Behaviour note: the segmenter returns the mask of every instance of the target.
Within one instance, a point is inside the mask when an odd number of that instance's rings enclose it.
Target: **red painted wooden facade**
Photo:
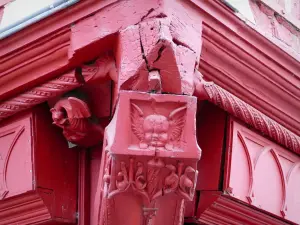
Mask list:
[[[291,0],[292,7],[287,5],[287,1],[249,0],[248,5],[255,20],[255,25],[246,19],[226,1],[212,0],[130,0],[126,1],[104,0],[85,0],[75,4],[0,40],[0,225],[19,224],[137,225],[144,224],[158,225],[201,224],[300,224],[300,32],[300,0]],[[10,1],[0,1],[0,19],[5,12],[5,8]]]

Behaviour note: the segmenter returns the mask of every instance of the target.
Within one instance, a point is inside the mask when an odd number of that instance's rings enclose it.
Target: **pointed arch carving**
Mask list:
[[[7,178],[6,176],[7,172],[7,168],[10,156],[13,149],[18,140],[22,134],[24,132],[25,128],[24,126],[18,126],[16,127],[3,132],[0,136],[5,136],[11,134],[15,134],[7,152],[6,156],[5,156],[2,170],[0,174],[0,200],[6,198],[4,197],[8,194],[9,190],[7,186]]]
[[[292,185],[296,185],[294,184],[295,178],[298,178],[298,184],[299,186],[299,171],[298,174],[296,172],[298,171],[296,170],[300,168],[300,161],[296,161],[289,170],[286,177],[287,187],[287,198],[285,208],[286,212],[287,216],[286,214],[287,219],[294,220],[296,219],[297,221],[295,222],[299,223],[300,221],[300,217],[298,214],[296,215],[292,212],[289,211],[294,211],[295,213],[295,208],[292,208],[293,206],[297,208],[299,208],[299,202],[294,205],[295,204],[294,200],[292,206],[289,201],[289,199],[294,199],[295,189],[297,193],[297,185],[295,186]],[[297,177],[294,176],[298,175]]]
[[[297,168],[300,167],[300,161],[298,162],[296,162],[290,169],[287,175],[286,182],[287,180],[287,185],[289,183],[290,179],[290,178]]]
[[[246,157],[248,162],[249,176],[249,182],[248,195],[246,197],[249,203],[251,204],[254,200],[253,197],[255,196],[251,196],[251,192],[253,187],[254,174],[254,170],[253,165],[249,151],[249,150],[246,144],[245,139],[239,130],[237,133],[237,135],[243,146]]]
[[[269,152],[271,153],[277,165],[280,175],[281,182],[282,186],[282,200],[281,209],[280,211],[283,217],[285,217],[286,213],[285,214],[286,208],[286,194],[287,196],[286,189],[286,180],[281,163],[280,162],[279,157],[275,150],[274,150],[272,146],[265,146],[261,151],[256,157],[254,161],[254,170],[255,170],[259,161],[263,156]],[[251,191],[251,194],[255,193],[253,188]],[[254,187],[254,183],[252,186],[252,188]]]
[[[242,169],[234,174],[230,169],[230,174],[226,175],[225,183],[228,183],[233,190],[243,190],[239,192],[228,193],[230,196],[278,216],[294,222],[299,223],[300,219],[300,215],[298,215],[299,202],[294,201],[295,197],[298,199],[299,194],[294,195],[299,188],[300,162],[299,157],[276,144],[239,123],[231,119],[230,128],[232,136],[230,146],[232,149],[229,155],[227,167],[234,167],[236,172],[240,168]],[[249,168],[249,179],[250,183],[244,183],[248,181],[244,175],[247,167]],[[242,177],[241,184],[238,179],[234,179],[233,175]],[[249,192],[245,195],[247,185],[249,185]],[[242,155],[240,151],[244,151],[246,155]],[[249,162],[252,163],[250,167]]]

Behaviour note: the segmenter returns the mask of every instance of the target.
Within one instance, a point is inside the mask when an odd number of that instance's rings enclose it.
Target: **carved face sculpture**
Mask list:
[[[165,116],[161,115],[150,115],[145,118],[143,125],[144,133],[144,141],[151,146],[156,147],[163,147],[167,144],[168,140],[169,121],[168,120]]]
[[[52,114],[53,123],[60,127],[64,128],[68,127],[73,130],[78,130],[76,129],[79,123],[77,121],[73,124],[72,125],[72,120],[85,119],[91,117],[91,114],[87,105],[84,101],[74,97],[70,97],[59,100],[55,105],[50,111]]]
[[[53,124],[54,124],[61,127],[66,123],[66,115],[65,111],[64,111],[60,109],[53,108],[49,110],[52,114]]]
[[[173,146],[172,142],[178,141],[180,137],[185,121],[184,116],[186,111],[186,107],[181,107],[174,110],[170,113],[168,117],[160,114],[151,114],[145,117],[143,112],[140,107],[132,103],[132,115],[131,113],[132,129],[133,133],[139,138],[140,142],[139,147],[143,149],[149,148],[150,150],[159,149],[163,149],[172,150]]]

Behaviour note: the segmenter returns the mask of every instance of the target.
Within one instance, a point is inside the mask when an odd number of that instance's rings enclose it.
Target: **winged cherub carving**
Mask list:
[[[143,112],[141,108],[135,104],[131,102],[132,113],[131,111],[132,132],[137,136],[140,141],[139,146],[141,149],[160,150],[174,150],[174,142],[179,141],[185,122],[186,106],[178,108],[174,110],[170,113],[168,117],[160,114],[152,114],[145,117]]]

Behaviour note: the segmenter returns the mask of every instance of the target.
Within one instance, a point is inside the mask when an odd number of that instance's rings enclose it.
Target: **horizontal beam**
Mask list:
[[[195,83],[196,89],[195,94],[199,99],[203,100],[207,100],[218,106],[224,110],[248,124],[252,127],[258,130],[276,142],[286,147],[296,153],[300,155],[300,137],[295,134],[253,107],[227,91],[219,86],[212,82],[205,82],[202,78],[195,78]]]
[[[47,101],[55,97],[61,96],[63,94],[81,86],[86,83],[93,81],[97,79],[103,80],[107,80],[109,74],[113,80],[114,78],[115,74],[115,60],[111,55],[107,54],[100,58],[93,64],[88,66],[84,65],[77,70],[73,70],[58,77],[33,88],[12,98],[0,103],[0,121],[17,113],[30,108],[34,106]]]

